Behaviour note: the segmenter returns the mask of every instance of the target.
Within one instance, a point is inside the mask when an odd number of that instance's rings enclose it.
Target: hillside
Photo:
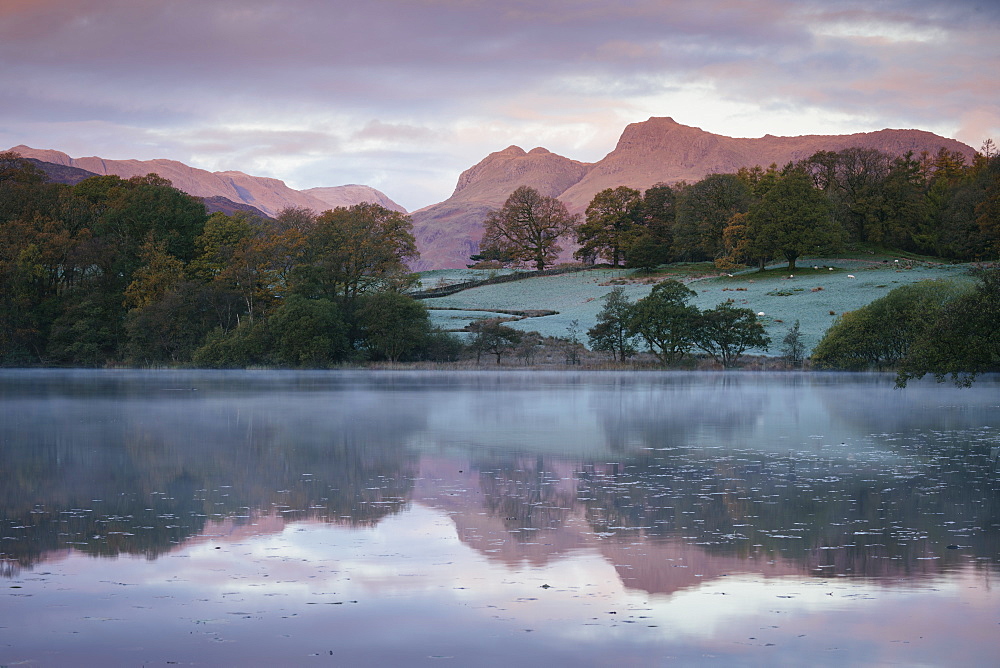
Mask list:
[[[893,155],[901,155],[908,151],[935,153],[941,148],[961,153],[971,160],[976,151],[957,141],[919,130],[892,130],[846,135],[813,135],[794,137],[731,138],[676,123],[672,118],[654,118],[627,126],[614,150],[596,164],[580,163],[539,148],[527,153],[515,146],[491,155],[461,175],[454,193],[447,201],[413,213],[415,232],[422,255],[420,269],[462,267],[477,249],[486,210],[500,206],[509,194],[519,185],[529,185],[566,203],[571,212],[582,213],[597,191],[624,185],[643,191],[656,183],[696,182],[708,174],[733,172],[742,167],[781,165],[808,157],[821,150],[837,151],[852,147],[877,149]]]
[[[414,234],[421,253],[420,259],[415,265],[416,269],[463,267],[470,256],[476,252],[484,218],[489,210],[500,207],[513,190],[527,183],[546,196],[557,196],[586,175],[592,165],[568,159],[538,147],[528,152],[514,145],[501,151],[492,153],[479,163],[461,173],[454,193],[447,201],[413,212]]]
[[[161,159],[144,161],[136,160],[108,160],[97,157],[73,158],[60,151],[37,149],[21,145],[10,149],[23,157],[84,170],[99,175],[115,175],[124,178],[155,173],[171,181],[174,187],[196,197],[209,198],[219,196],[238,204],[249,205],[272,217],[286,207],[301,207],[320,212],[336,206],[368,202],[375,202],[400,211],[404,210],[382,193],[366,186],[345,186],[316,189],[322,191],[318,194],[292,189],[279,179],[251,176],[238,171],[211,172],[189,166],[177,161]]]
[[[738,305],[762,314],[761,319],[773,343],[768,355],[779,356],[781,339],[798,319],[807,352],[812,350],[839,314],[857,309],[901,286],[929,279],[951,279],[969,282],[968,265],[937,264],[870,256],[814,259],[791,276],[779,264],[765,274],[750,270],[732,275],[718,272],[710,263],[673,265],[666,268],[666,273],[651,279],[632,270],[603,268],[476,287],[447,296],[422,300],[430,310],[433,324],[456,331],[474,320],[489,317],[503,317],[512,311],[556,312],[552,315],[522,319],[508,324],[521,331],[539,331],[543,336],[565,337],[574,320],[582,341],[586,341],[586,331],[596,324],[597,314],[604,306],[602,298],[618,285],[632,301],[648,296],[656,279],[675,278],[684,282],[697,293],[690,302],[701,309],[709,309],[731,298]],[[421,275],[423,285],[429,288],[447,280],[452,271],[429,271]],[[474,280],[476,270],[463,270],[458,280]]]

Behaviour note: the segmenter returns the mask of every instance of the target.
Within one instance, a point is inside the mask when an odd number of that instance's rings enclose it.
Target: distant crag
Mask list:
[[[405,210],[374,188],[355,185],[313,189],[320,192],[299,191],[289,187],[282,181],[272,178],[252,176],[236,171],[212,172],[191,167],[177,161],[161,159],[144,161],[136,160],[108,160],[97,157],[73,158],[57,150],[37,149],[21,145],[10,149],[24,157],[66,167],[81,169],[96,175],[115,175],[126,178],[154,173],[169,180],[175,188],[194,196],[207,199],[222,197],[234,203],[248,205],[271,217],[287,207],[300,207],[319,212],[338,206],[347,206],[363,202],[374,202],[395,210]]]
[[[961,153],[971,161],[976,151],[963,143],[920,130],[885,130],[847,135],[812,135],[792,137],[731,138],[676,123],[672,118],[654,118],[627,126],[614,150],[596,164],[580,163],[539,148],[527,153],[515,146],[493,154],[461,174],[454,194],[447,200],[413,213],[414,231],[421,252],[420,269],[463,267],[476,251],[482,234],[482,223],[488,210],[500,207],[512,191],[525,184],[566,203],[571,212],[582,213],[598,191],[623,185],[643,191],[657,183],[695,182],[712,173],[732,173],[743,167],[778,165],[807,158],[820,150],[837,151],[852,147],[877,149],[896,156],[908,151],[937,153],[940,148]]]

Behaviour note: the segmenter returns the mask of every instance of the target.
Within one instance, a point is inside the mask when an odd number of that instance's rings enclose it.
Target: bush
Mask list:
[[[951,281],[934,280],[921,282],[897,288],[885,296],[853,312],[844,313],[828,330],[811,355],[813,366],[819,369],[864,370],[891,368],[900,363],[906,356],[911,346],[934,322],[944,306],[968,289]]]
[[[938,382],[943,382],[949,374],[957,386],[969,386],[980,373],[1000,370],[1000,332],[997,327],[1000,322],[1000,271],[994,270],[980,275],[980,283],[973,291],[960,295],[941,309],[935,322],[921,332],[901,365],[896,384],[902,388],[910,379],[919,378],[928,373],[933,374]]]

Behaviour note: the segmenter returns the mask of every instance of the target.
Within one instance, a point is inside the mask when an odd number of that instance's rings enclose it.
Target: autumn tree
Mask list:
[[[302,262],[293,270],[291,279],[294,291],[305,296],[328,298],[342,305],[349,314],[356,298],[361,295],[387,290],[401,291],[412,284],[415,279],[405,263],[418,257],[410,217],[369,202],[347,207],[337,207],[320,215],[305,239]]]
[[[539,272],[553,263],[562,249],[558,241],[574,230],[578,222],[578,216],[570,215],[565,205],[553,197],[544,196],[530,186],[520,186],[508,198],[500,209],[490,211],[484,222],[484,233],[479,245],[481,253],[494,251],[508,254],[517,261],[523,263],[532,263]]]
[[[711,174],[700,181],[684,188],[680,193],[673,239],[675,256],[684,259],[714,259],[723,253],[722,242],[723,230],[734,214],[746,212],[751,202],[751,194],[747,184],[734,174]]]

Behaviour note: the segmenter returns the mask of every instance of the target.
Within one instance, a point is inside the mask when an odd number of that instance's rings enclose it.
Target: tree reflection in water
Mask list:
[[[207,533],[279,531],[286,521],[313,520],[356,527],[371,526],[417,502],[447,512],[462,540],[495,561],[544,564],[580,549],[597,550],[615,565],[626,585],[661,594],[698,583],[692,578],[737,571],[880,577],[942,572],[970,562],[995,569],[1000,548],[996,430],[981,394],[948,394],[983,402],[952,411],[915,389],[886,394],[879,381],[836,376],[630,375],[559,376],[374,374],[70,374],[55,372],[3,376],[0,463],[6,479],[0,491],[0,535],[6,576],[70,549],[99,557],[133,553],[155,558]],[[517,434],[536,429],[551,436],[548,444],[511,442],[506,449],[474,441],[475,415],[495,426],[505,419]],[[549,416],[560,424],[595,425],[579,456],[544,425]],[[899,414],[918,416],[910,426]]]

